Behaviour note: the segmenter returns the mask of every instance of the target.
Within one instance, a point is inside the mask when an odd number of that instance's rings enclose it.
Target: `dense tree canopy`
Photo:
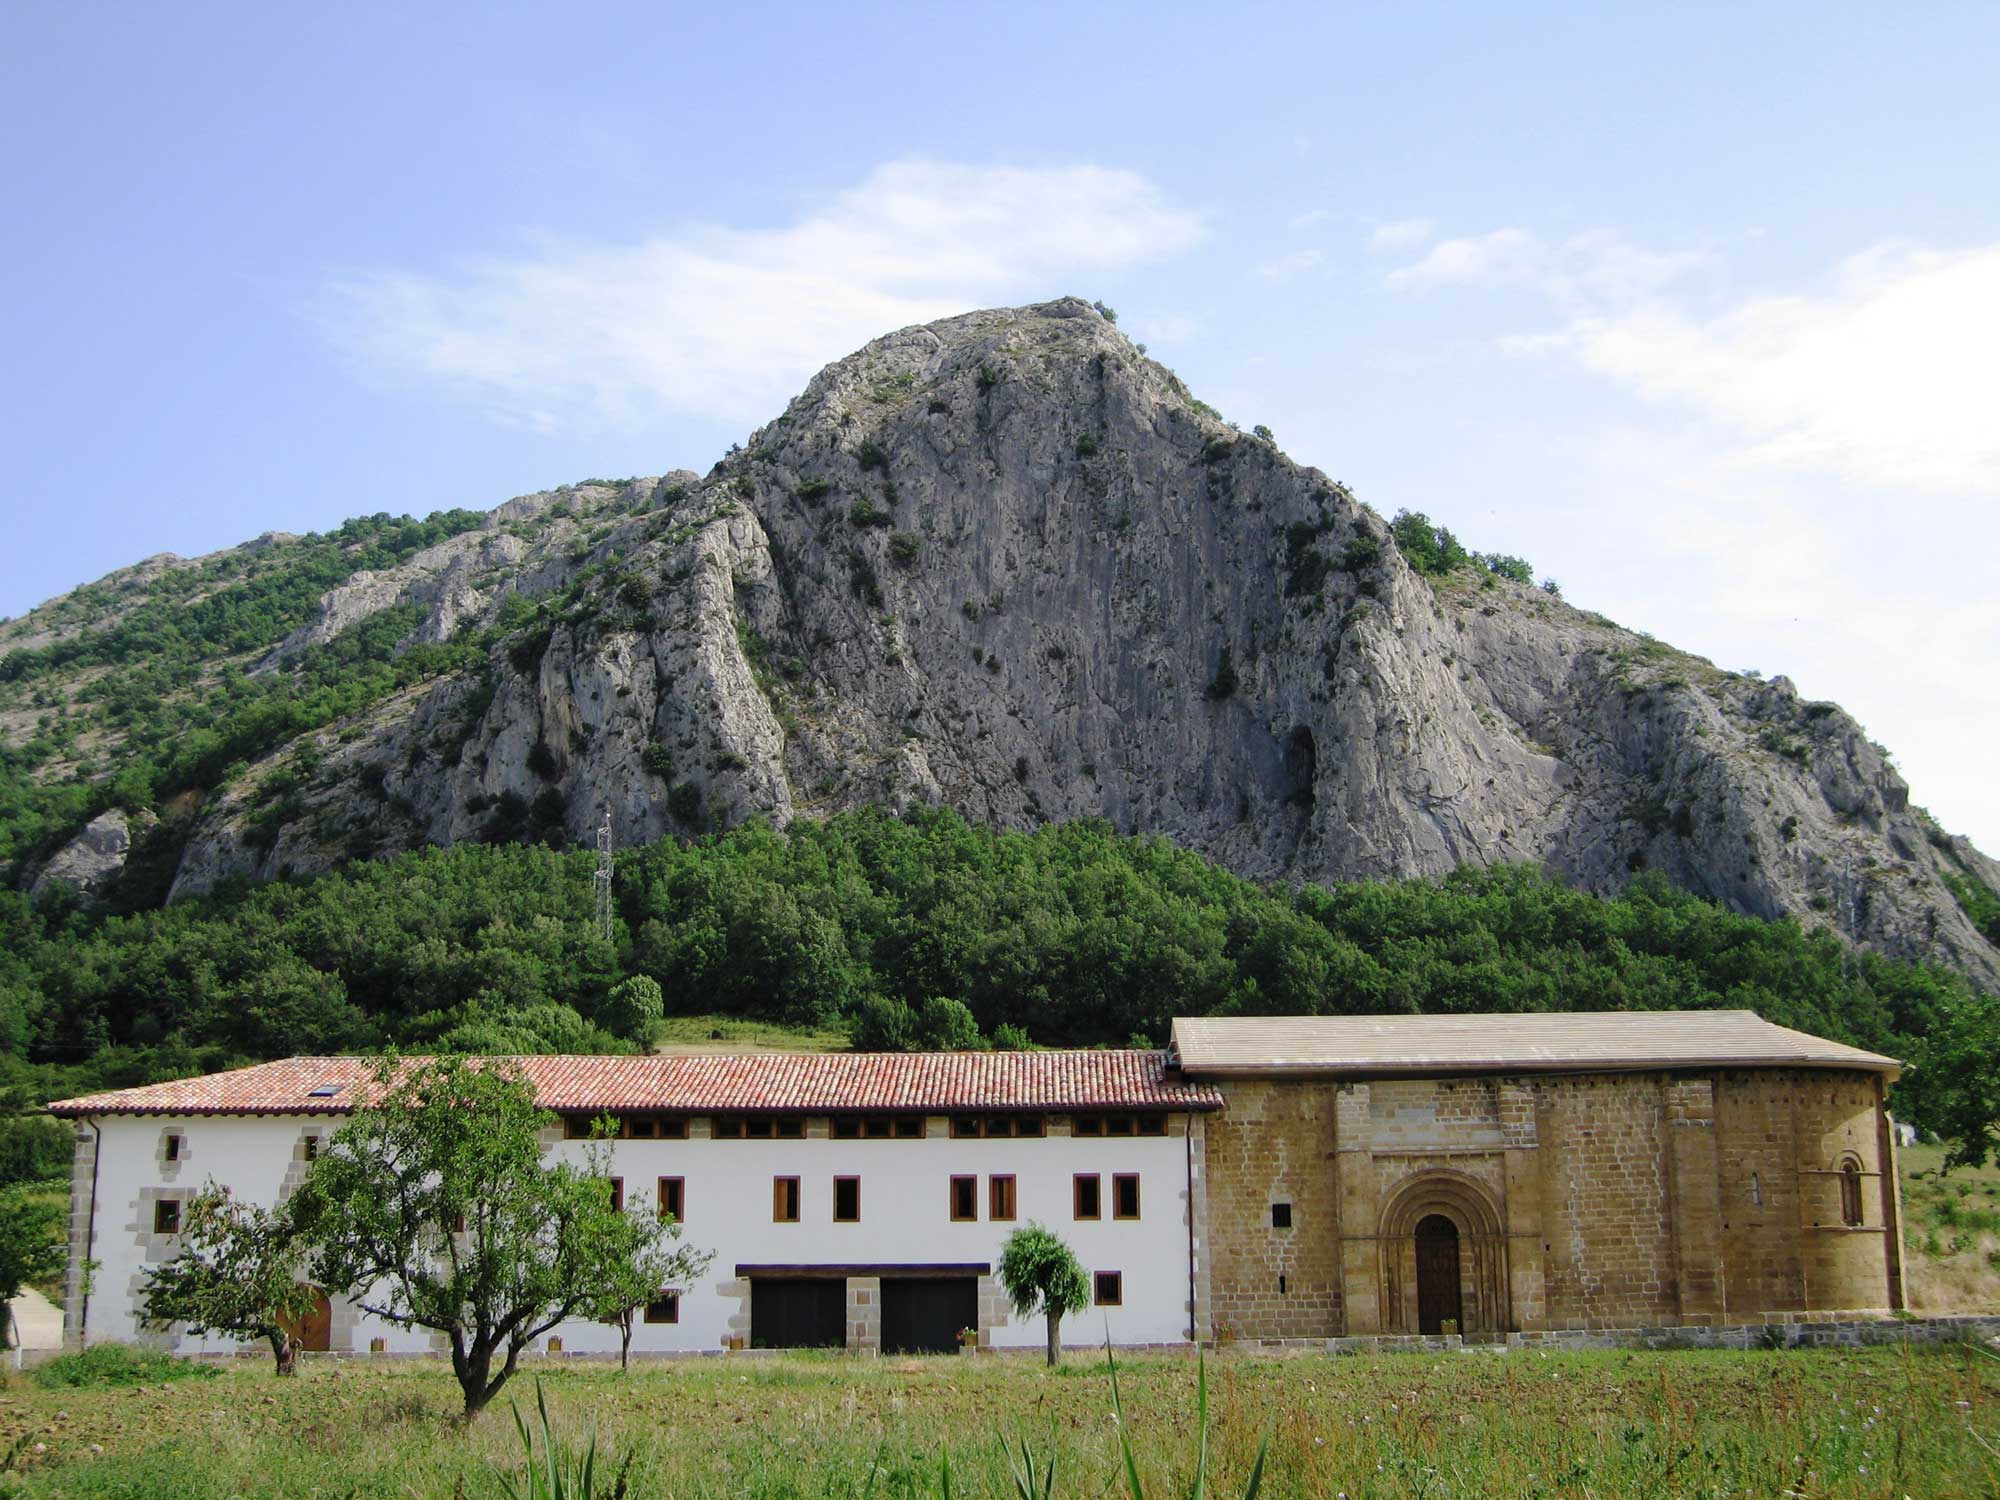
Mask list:
[[[1974,1038],[1991,1005],[1954,972],[1854,951],[1831,934],[1735,915],[1646,874],[1612,899],[1583,894],[1530,866],[1464,870],[1444,879],[1264,888],[1162,839],[1121,837],[1100,821],[998,835],[944,811],[862,811],[777,832],[757,824],[688,844],[667,840],[619,856],[615,934],[605,942],[592,923],[591,855],[531,846],[464,846],[360,863],[309,881],[228,890],[164,910],[110,917],[36,908],[18,893],[0,893],[0,1091],[53,1093],[183,1073],[241,1058],[379,1046],[472,1051],[619,1050],[650,1016],[652,980],[670,1013],[720,1013],[854,1027],[879,1045],[951,1045],[974,1039],[1080,1045],[1163,1039],[1174,1014],[1443,1012],[1742,1006],[1778,1022],[1925,1062],[1933,1037]],[[2000,1101],[1952,1093],[1979,1051],[1959,1044],[1963,1068],[1904,1086],[1898,1101],[1920,1122],[1963,1131],[2000,1113]]]

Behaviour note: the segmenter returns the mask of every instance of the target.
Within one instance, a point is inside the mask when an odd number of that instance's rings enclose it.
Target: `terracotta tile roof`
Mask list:
[[[924,1111],[937,1113],[1029,1110],[1216,1109],[1222,1101],[1214,1089],[1187,1083],[1169,1072],[1164,1051],[1117,1050],[967,1053],[612,1056],[554,1055],[510,1058],[535,1085],[540,1103],[555,1111],[770,1112],[811,1113]],[[372,1059],[299,1057],[201,1077],[75,1098],[50,1105],[54,1114],[343,1114],[371,1088],[376,1064]]]
[[[1898,1074],[1897,1060],[1770,1023],[1748,1010],[1177,1019],[1173,1028],[1173,1052],[1189,1076],[1254,1075],[1416,1075],[1455,1072],[1589,1071],[1750,1066],[1850,1069]]]

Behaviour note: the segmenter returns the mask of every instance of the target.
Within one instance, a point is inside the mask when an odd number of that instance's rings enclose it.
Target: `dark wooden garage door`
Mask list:
[[[968,1277],[927,1277],[923,1278],[884,1278],[881,1283],[882,1302],[881,1337],[884,1354],[953,1352],[961,1329],[978,1326],[977,1279]]]
[[[757,1278],[752,1281],[751,1345],[757,1348],[843,1347],[845,1342],[846,1283],[844,1279]]]

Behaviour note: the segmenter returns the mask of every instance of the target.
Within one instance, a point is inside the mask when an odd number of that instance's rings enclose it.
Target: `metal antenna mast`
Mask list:
[[[612,939],[612,907],[611,903],[613,868],[613,835],[610,811],[607,806],[597,833],[598,864],[594,879],[597,924],[600,936],[608,944]]]

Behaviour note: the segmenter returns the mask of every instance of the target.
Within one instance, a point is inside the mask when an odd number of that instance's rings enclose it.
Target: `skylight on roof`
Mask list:
[[[341,1091],[342,1085],[338,1084],[323,1084],[311,1090],[308,1097],[315,1098],[330,1098],[335,1096]]]

